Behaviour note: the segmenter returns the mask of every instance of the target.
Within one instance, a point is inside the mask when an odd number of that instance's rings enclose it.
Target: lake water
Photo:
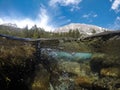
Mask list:
[[[51,55],[55,58],[69,60],[73,60],[77,61],[82,60],[87,60],[91,58],[92,57],[92,53],[84,52],[80,52],[70,53],[61,51],[57,51],[55,52],[51,52],[51,54],[49,55]]]

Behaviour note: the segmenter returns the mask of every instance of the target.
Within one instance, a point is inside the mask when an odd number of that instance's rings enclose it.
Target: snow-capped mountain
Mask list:
[[[17,28],[17,25],[15,24],[9,23],[5,23],[0,25],[11,27],[13,27]]]
[[[80,33],[86,36],[87,35],[92,35],[98,33],[100,33],[108,30],[104,28],[98,26],[85,24],[75,23],[71,23],[71,24],[63,26],[64,27],[60,27],[54,30],[55,33],[60,33],[69,32],[69,30],[74,30],[78,29]]]

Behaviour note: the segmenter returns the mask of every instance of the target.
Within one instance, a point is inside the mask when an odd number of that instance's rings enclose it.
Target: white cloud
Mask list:
[[[46,29],[48,31],[54,28],[53,27],[53,26],[50,25],[51,21],[50,18],[47,13],[46,9],[41,8],[41,14],[40,12],[38,20],[36,20],[37,26],[42,27]]]
[[[77,5],[83,0],[50,0],[49,4],[51,5],[49,6],[55,6],[53,5],[59,4],[64,6],[73,5]]]
[[[67,22],[71,22],[71,19],[68,19]]]
[[[111,2],[112,2],[112,0],[108,0]]]
[[[90,17],[89,16],[89,14],[85,14],[81,17],[86,18]]]
[[[95,13],[93,12],[89,12],[91,13],[85,14],[81,17],[85,19],[89,22],[93,22],[93,18],[95,18],[99,16]]]
[[[75,10],[79,10],[81,8],[79,6],[75,5],[76,6],[71,6],[73,7],[69,10],[72,12]]]
[[[53,7],[56,7],[58,4],[62,6],[68,6],[73,7],[69,10],[72,11],[75,9],[80,9],[78,6],[78,4],[83,0],[50,0],[49,5]]]
[[[47,31],[50,31],[54,29],[54,25],[53,27],[50,23],[51,22],[50,17],[48,14],[46,9],[44,8],[40,8],[40,11],[37,18],[34,20],[33,20],[29,18],[14,18],[6,16],[2,17],[0,17],[0,24],[9,23],[16,24],[18,27],[23,28],[24,28],[27,24],[29,29],[30,28],[36,24],[37,26],[43,28]]]
[[[116,30],[120,30],[120,17],[119,16],[117,17],[116,18],[113,24],[109,25],[109,28],[112,29]]]
[[[120,21],[120,17],[119,16],[115,19],[118,21]]]
[[[120,0],[114,0],[114,1],[112,5],[111,9],[116,10],[114,11],[119,12],[120,11],[119,6],[120,8]]]
[[[92,18],[94,18],[98,16],[96,13],[92,12],[91,12],[87,14],[84,14],[82,17],[87,19]]]
[[[94,13],[93,17],[97,17],[99,15],[95,14]]]

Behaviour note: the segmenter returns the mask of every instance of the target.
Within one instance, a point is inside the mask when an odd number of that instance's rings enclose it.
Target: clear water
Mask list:
[[[71,53],[61,51],[57,51],[55,52],[51,52],[51,54],[48,54],[54,57],[55,58],[59,59],[72,60],[76,60],[77,61],[82,60],[86,60],[91,59],[92,55],[92,53],[85,52],[81,52]]]

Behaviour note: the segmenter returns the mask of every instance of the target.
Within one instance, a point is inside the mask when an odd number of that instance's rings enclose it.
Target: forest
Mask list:
[[[48,32],[46,31],[42,28],[40,28],[35,25],[30,29],[29,30],[27,25],[26,27],[21,29],[21,28],[14,27],[8,26],[0,25],[0,34],[4,34],[14,36],[26,38],[35,38],[33,39],[40,38],[62,38],[66,37],[77,38],[81,37],[82,35],[79,31],[78,29],[74,30],[69,30],[69,32],[62,33]]]

